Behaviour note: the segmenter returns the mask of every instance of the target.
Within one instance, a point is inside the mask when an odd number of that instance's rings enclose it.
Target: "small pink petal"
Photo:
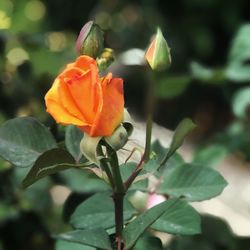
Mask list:
[[[146,206],[147,209],[153,208],[152,207],[161,203],[167,199],[162,195],[159,195],[155,193],[151,193],[148,198]]]
[[[83,43],[90,31],[91,27],[92,27],[94,22],[92,21],[90,21],[86,23],[82,28],[77,39],[76,44],[76,49],[78,53],[80,53],[81,47]]]

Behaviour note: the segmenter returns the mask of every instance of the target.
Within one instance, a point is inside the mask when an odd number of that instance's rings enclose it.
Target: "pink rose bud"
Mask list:
[[[166,199],[163,195],[159,195],[155,193],[150,193],[147,202],[146,206],[148,210],[149,209],[154,206],[157,205],[166,200]]]
[[[81,55],[87,55],[93,57],[91,58],[95,58],[97,57],[102,53],[104,41],[103,32],[99,26],[92,21],[90,21],[85,24],[81,30],[76,42],[76,48],[77,52]]]
[[[145,55],[145,57],[151,68],[156,71],[162,71],[169,67],[171,63],[171,59],[170,50],[168,46],[167,42],[163,36],[163,35],[160,29],[158,27],[157,32],[157,33],[155,37],[151,43]]]

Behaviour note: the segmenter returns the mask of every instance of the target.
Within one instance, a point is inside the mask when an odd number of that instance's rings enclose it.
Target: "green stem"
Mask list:
[[[115,208],[115,220],[116,234],[117,250],[121,250],[123,248],[124,242],[123,244],[122,233],[123,229],[124,225],[123,226],[124,221],[123,214],[123,209],[124,193],[115,193],[114,192],[113,197]]]
[[[105,158],[103,158],[100,160],[101,166],[101,167],[105,172],[106,173],[109,180],[110,184],[113,190],[115,187],[115,186],[114,182],[113,177],[108,164]],[[100,144],[97,148],[97,154],[103,157],[104,157],[104,154],[102,150],[101,146]]]
[[[106,145],[108,155],[110,160],[110,164],[112,171],[115,188],[114,187],[113,197],[115,209],[115,214],[116,234],[117,250],[122,250],[123,246],[122,232],[123,230],[124,225],[123,212],[123,202],[125,194],[125,189],[120,171],[118,159],[116,151],[112,149],[109,145]]]
[[[149,159],[150,158],[151,146],[152,129],[152,114],[148,114],[146,126],[146,137],[145,148],[144,159],[146,163]]]
[[[150,78],[148,87],[147,92],[147,100],[146,104],[147,108],[147,113],[146,132],[145,150],[144,153],[144,161],[146,162],[148,161],[150,157],[151,147],[152,127],[153,123],[153,114],[155,107],[156,98],[155,97],[155,77],[153,74],[155,73],[152,73],[152,75]]]
[[[154,73],[151,73],[149,83],[147,90],[147,100],[146,104],[147,112],[146,133],[145,148],[144,153],[134,172],[130,175],[130,177],[126,180],[125,185],[126,190],[128,190],[137,176],[138,176],[144,165],[150,159],[151,147],[152,130],[153,122],[153,115],[155,108],[156,101],[155,90],[155,85],[156,77]]]
[[[118,193],[124,193],[125,191],[124,185],[123,182],[120,171],[118,159],[116,151],[112,149],[109,145],[106,145],[108,156],[110,160],[110,164],[113,176],[114,183],[115,185],[115,189],[114,191]]]

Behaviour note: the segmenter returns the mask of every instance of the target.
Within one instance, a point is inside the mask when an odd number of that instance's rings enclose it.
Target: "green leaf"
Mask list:
[[[98,167],[87,167],[84,169],[88,170],[94,174],[98,177],[103,180],[107,183],[109,184],[109,180],[106,173],[100,168]]]
[[[78,192],[90,193],[101,192],[108,190],[110,190],[110,186],[103,180],[98,177],[97,177],[88,167],[83,169],[73,168],[63,171],[59,173],[62,178],[63,183],[73,191]]]
[[[51,196],[50,191],[52,182],[51,179],[47,178],[43,178],[38,182],[31,188],[25,190],[25,192],[22,192],[22,204],[25,204],[25,209],[29,210],[36,211],[39,213],[43,213],[45,211],[50,210],[53,205],[52,197]],[[17,187],[16,185],[17,190],[20,190],[20,187],[22,183],[22,181],[27,174],[27,168],[15,168],[13,179],[13,182],[16,182]]]
[[[177,127],[174,134],[168,151],[165,157],[161,163],[161,165],[164,165],[169,158],[173,155],[178,148],[182,145],[185,138],[189,133],[192,130],[197,126],[188,118],[185,118],[185,119],[181,121],[179,125]]]
[[[205,167],[198,165],[186,163],[186,164],[181,165],[174,168],[168,169],[165,172],[163,182],[155,192],[162,194],[167,194],[171,196],[178,197],[184,197],[190,201],[198,201],[202,200],[209,199],[220,194],[223,190],[227,184],[224,178],[216,171],[210,168]]]
[[[174,237],[168,244],[168,249],[175,250],[185,250],[189,249],[196,250],[213,250],[218,249],[218,245],[224,249],[231,250],[245,250],[247,245],[249,245],[247,241],[246,244],[239,248],[235,241],[235,236],[232,232],[229,227],[225,222],[225,221],[215,217],[211,216],[202,216],[201,220],[202,230],[202,234],[188,237],[185,236],[181,237]]]
[[[200,228],[200,217],[196,210],[189,205],[185,201],[177,200],[177,202],[164,213],[151,227],[152,228],[158,231],[166,232],[171,234],[190,235],[200,233],[201,229]]]
[[[214,72],[212,69],[205,68],[205,67],[196,62],[192,62],[190,65],[191,71],[194,78],[199,80],[202,81],[209,82],[213,78]]]
[[[79,162],[81,158],[82,154],[80,151],[80,143],[84,135],[82,131],[77,127],[72,125],[70,125],[66,127],[65,132],[65,143],[68,150],[77,162]]]
[[[207,68],[196,62],[192,62],[190,66],[191,70],[192,76],[196,81],[197,79],[200,83],[207,84],[216,85],[223,84],[225,81],[224,70],[222,69],[213,69]]]
[[[228,153],[228,149],[224,146],[220,145],[209,145],[207,146],[202,148],[196,151],[193,158],[193,163],[196,164],[198,163],[207,167],[213,167],[221,161],[226,157]]]
[[[151,146],[151,149],[154,155],[154,157],[152,157],[160,163],[163,159],[166,154],[166,150],[167,150],[165,147],[164,148],[158,139],[154,141]]]
[[[173,206],[174,206],[177,201],[178,200],[168,200],[157,205],[146,211],[137,217],[137,218],[127,225],[123,231],[123,236],[126,248],[127,249],[131,249],[134,245],[138,239],[151,224],[153,224],[160,216],[166,212]]]
[[[168,98],[168,99],[176,97],[182,94],[187,88],[190,82],[190,77],[186,76],[177,76],[173,77],[165,77],[159,80],[159,81],[156,86],[156,93],[158,97],[163,98]]]
[[[22,117],[9,120],[3,124],[0,128],[0,155],[7,160],[19,167],[27,167],[32,165],[40,155],[46,151],[57,147],[56,142],[49,130],[45,126],[35,119],[30,117]]]
[[[245,118],[248,114],[247,115],[247,110],[250,106],[250,87],[244,87],[246,88],[242,88],[235,93],[233,97],[232,103],[233,107],[233,111],[235,115],[239,118]]]
[[[105,230],[104,229],[96,228],[98,229],[86,230],[78,230],[58,235],[58,236],[55,237],[58,239],[67,241],[81,244],[106,250],[111,250],[112,248],[110,243],[109,236]]]
[[[69,242],[62,240],[57,240],[56,243],[55,250],[96,250],[96,248],[91,247],[77,243]]]
[[[92,196],[79,205],[74,212],[71,217],[70,222],[76,229],[82,229],[89,228],[87,229],[102,228],[107,229],[112,227],[115,225],[114,216],[114,204],[110,194],[106,193],[99,193]],[[135,213],[135,210],[125,198],[124,203],[124,220],[126,221],[132,218]]]
[[[149,172],[151,172],[154,170],[156,170],[159,165],[163,160],[166,155],[166,152],[170,150],[164,147],[163,147],[159,141],[160,140],[156,140],[152,145],[151,149],[152,149],[154,156],[146,163],[143,169]],[[180,165],[184,163],[184,161],[180,154],[179,154],[176,152],[175,152],[163,167],[159,170],[162,170],[166,165],[168,168],[173,167]]]
[[[246,25],[241,26],[234,39],[231,47],[229,56],[228,63],[226,70],[226,77],[231,80],[239,82],[249,81],[250,79],[250,67],[249,63],[250,55],[250,24],[246,24]]]
[[[44,177],[69,168],[75,167],[75,161],[73,157],[66,151],[62,149],[52,149],[39,156],[35,163],[28,174],[23,181],[23,187],[25,188],[31,185],[35,182]]]
[[[133,250],[163,250],[163,247],[160,239],[156,237],[144,237],[140,238],[134,247]]]

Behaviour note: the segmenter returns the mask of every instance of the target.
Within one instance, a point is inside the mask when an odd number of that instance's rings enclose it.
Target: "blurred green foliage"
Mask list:
[[[183,237],[175,237],[170,243],[167,249],[170,250],[183,250],[187,249],[198,250],[219,250],[223,249],[232,250],[244,250],[248,248],[250,243],[250,237],[238,237],[233,234],[229,226],[222,220],[216,217],[208,216],[202,216],[202,234],[193,236]]]

